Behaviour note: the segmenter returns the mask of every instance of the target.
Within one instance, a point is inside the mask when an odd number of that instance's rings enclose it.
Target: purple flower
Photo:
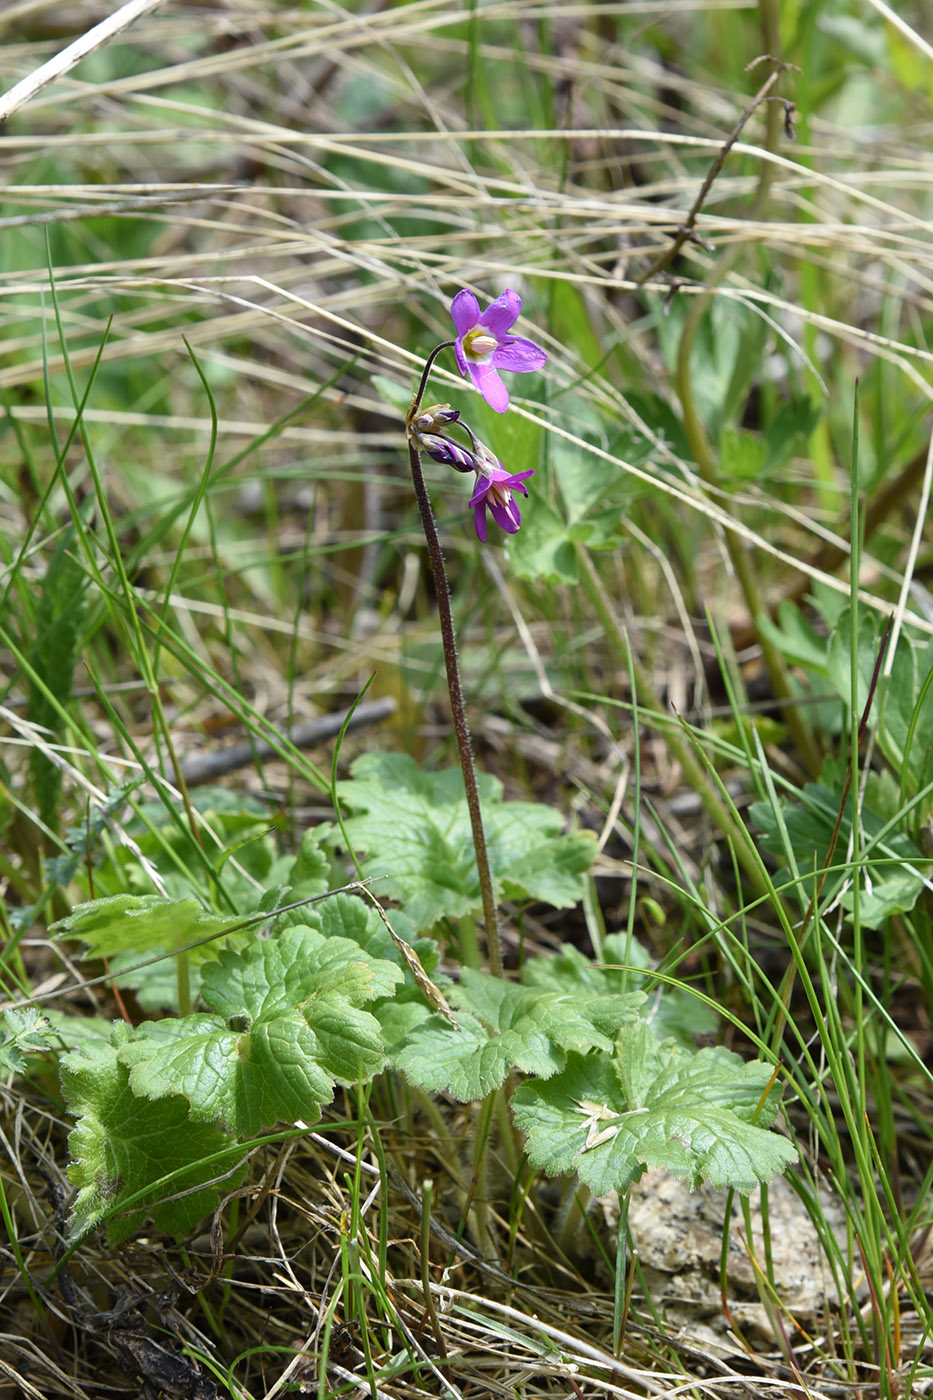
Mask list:
[[[534,468],[514,474],[507,473],[500,462],[486,449],[482,467],[477,466],[477,485],[469,504],[474,511],[477,536],[482,543],[486,542],[486,508],[497,524],[508,533],[515,533],[519,528],[521,521],[519,505],[511,492],[518,491],[527,496],[524,480],[534,475]]]
[[[416,445],[435,461],[452,466],[461,473],[475,470],[474,456],[469,450],[445,435],[432,433],[420,433],[415,436]]]
[[[503,414],[509,406],[509,392],[497,371],[528,372],[541,368],[547,360],[547,354],[531,341],[507,334],[521,312],[522,301],[516,292],[507,290],[498,297],[481,313],[477,299],[471,291],[463,288],[453,299],[451,313],[457,333],[455,354],[461,374],[469,377],[491,408]]]

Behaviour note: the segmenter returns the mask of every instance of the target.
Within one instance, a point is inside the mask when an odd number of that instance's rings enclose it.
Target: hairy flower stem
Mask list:
[[[422,470],[420,454],[409,438],[409,450],[411,473],[434,578],[451,709],[465,787],[478,871],[486,933],[489,972],[500,978],[503,973],[502,952],[470,736],[464,703],[450,602],[450,591],[437,529]],[[413,401],[410,417],[416,414],[435,352],[427,363],[419,390]]]

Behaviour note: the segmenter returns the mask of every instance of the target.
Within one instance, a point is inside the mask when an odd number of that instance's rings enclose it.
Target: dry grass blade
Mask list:
[[[57,55],[0,96],[0,123],[7,120],[46,87],[69,72],[84,59],[115,38],[137,20],[156,8],[163,0],[127,0],[119,9],[70,44]],[[7,19],[8,24],[15,16],[8,12]]]

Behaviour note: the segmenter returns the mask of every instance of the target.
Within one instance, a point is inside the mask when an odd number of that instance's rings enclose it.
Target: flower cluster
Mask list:
[[[486,509],[500,527],[508,533],[516,533],[521,523],[520,507],[511,492],[516,491],[528,495],[523,481],[534,475],[533,467],[513,475],[506,471],[501,462],[476,436],[455,410],[446,404],[433,406],[420,412],[409,424],[409,435],[417,448],[436,461],[448,465],[461,472],[474,471],[477,485],[468,506],[473,509],[477,535],[481,542],[486,542]],[[452,438],[443,430],[456,422],[465,431],[470,440],[469,449]]]
[[[408,435],[418,451],[461,472],[474,471],[477,483],[469,504],[474,513],[477,536],[484,544],[487,536],[486,510],[506,533],[516,533],[522,520],[515,492],[527,495],[525,480],[535,474],[533,468],[510,474],[498,459],[477,437],[449,404],[439,404],[423,410],[418,402],[420,391],[408,420]],[[521,297],[507,289],[482,312],[474,293],[463,288],[453,299],[451,313],[457,334],[453,346],[460,374],[470,378],[487,403],[498,413],[504,413],[509,405],[509,392],[498,371],[528,372],[540,369],[548,359],[545,352],[529,340],[509,334],[521,311]],[[471,442],[468,448],[449,435],[448,429],[455,425],[464,431]]]

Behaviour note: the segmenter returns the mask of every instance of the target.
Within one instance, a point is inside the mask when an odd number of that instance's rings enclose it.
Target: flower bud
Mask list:
[[[438,430],[455,422],[459,417],[459,411],[452,408],[449,404],[435,404],[421,411],[411,424],[412,429],[418,434],[437,432]]]
[[[473,453],[446,436],[432,433],[419,433],[414,436],[417,446],[435,461],[449,465],[461,472],[475,471],[476,467]]]

